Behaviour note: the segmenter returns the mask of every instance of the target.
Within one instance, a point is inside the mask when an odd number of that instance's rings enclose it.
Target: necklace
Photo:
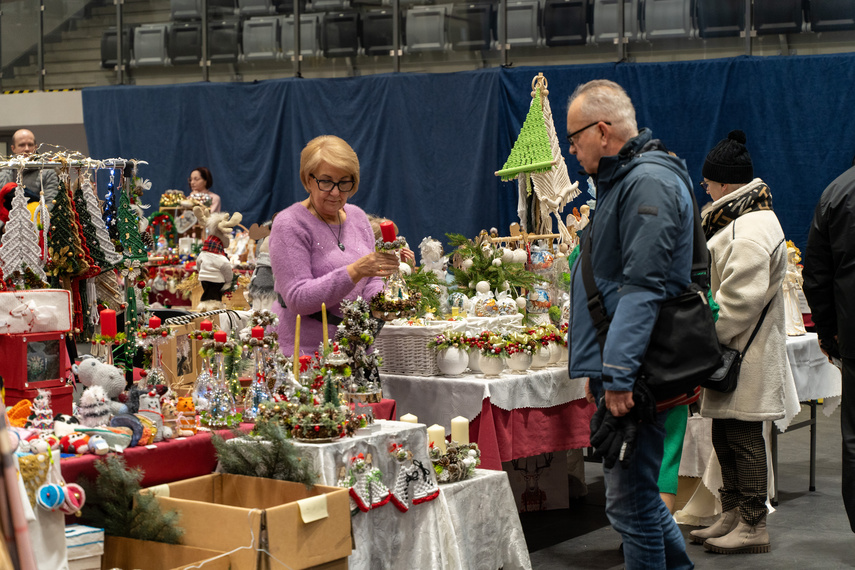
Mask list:
[[[318,217],[326,224],[336,241],[338,246],[341,251],[345,251],[345,245],[341,241],[341,235],[343,230],[340,215],[340,211],[337,211],[337,215],[339,222],[339,231],[337,235],[327,221],[323,217],[314,207],[314,205],[310,203],[310,204],[314,210],[318,213]]]

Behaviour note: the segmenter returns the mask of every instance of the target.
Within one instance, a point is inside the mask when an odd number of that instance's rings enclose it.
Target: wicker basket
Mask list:
[[[383,360],[380,373],[422,376],[437,376],[441,373],[436,362],[436,350],[427,346],[432,337],[448,327],[424,326],[395,326],[387,324],[383,327],[375,340],[374,346],[379,352]]]

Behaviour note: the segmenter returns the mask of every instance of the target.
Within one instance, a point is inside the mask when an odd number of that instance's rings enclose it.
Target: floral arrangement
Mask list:
[[[402,273],[402,277],[407,288],[413,296],[419,295],[417,310],[417,315],[423,315],[426,313],[437,313],[440,306],[440,299],[441,287],[445,283],[440,283],[438,277],[433,271],[425,269],[425,266],[420,266],[410,273]]]
[[[466,335],[460,332],[456,332],[448,330],[437,335],[428,342],[427,346],[430,348],[434,348],[439,351],[452,347],[463,349],[467,348]]]
[[[513,356],[514,354],[521,353],[532,355],[538,346],[535,338],[528,334],[518,333],[511,333],[507,338],[505,349],[508,356]]]
[[[307,405],[300,406],[290,417],[291,436],[298,439],[336,439],[345,437],[347,430],[347,414],[340,407],[330,404],[318,407]]]
[[[185,199],[183,191],[175,189],[168,189],[160,196],[159,206],[162,208],[176,208],[180,206],[181,201]]]
[[[397,236],[395,240],[388,242],[380,238],[375,241],[375,250],[377,251],[388,252],[400,250],[407,246],[407,240],[402,236]]]
[[[374,296],[371,300],[369,305],[372,313],[393,314],[397,317],[403,317],[415,315],[420,304],[421,294],[418,292],[411,293],[407,299],[391,299],[385,298],[383,291]]]
[[[473,475],[476,468],[481,464],[480,451],[476,443],[463,444],[451,441],[448,445],[445,453],[431,442],[429,449],[429,456],[434,468],[439,483],[449,483],[463,480]]]
[[[475,295],[476,291],[475,286],[479,281],[487,281],[493,291],[501,291],[508,288],[517,289],[531,289],[536,283],[546,281],[544,278],[526,270],[524,264],[503,259],[503,252],[493,248],[491,244],[485,243],[480,244],[459,234],[446,234],[451,245],[457,248],[454,256],[457,260],[449,270],[453,275],[458,288],[470,297]]]
[[[486,332],[481,334],[487,336],[478,346],[482,355],[495,358],[501,358],[507,356],[507,340],[501,336]]]

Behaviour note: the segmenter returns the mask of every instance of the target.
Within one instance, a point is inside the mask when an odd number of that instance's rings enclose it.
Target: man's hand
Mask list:
[[[596,401],[595,397],[590,388],[590,379],[586,379],[585,390],[585,394],[586,400],[590,403],[596,403]]]
[[[633,398],[632,392],[605,390],[605,402],[606,406],[613,416],[617,418],[628,414],[635,404]]]

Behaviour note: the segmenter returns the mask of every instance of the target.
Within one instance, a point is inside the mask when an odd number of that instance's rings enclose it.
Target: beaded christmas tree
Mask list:
[[[119,239],[124,249],[124,257],[126,261],[135,261],[144,262],[148,261],[148,255],[144,247],[142,237],[139,231],[139,219],[137,215],[131,208],[129,197],[126,192],[122,191],[120,193],[118,210],[117,215],[117,223],[119,235]]]
[[[37,231],[35,223],[31,219],[23,187],[20,183],[15,190],[11,209],[0,244],[0,265],[5,276],[10,277],[15,270],[24,273],[28,268],[42,280],[46,280],[46,276],[42,266],[41,250],[37,241]]]

